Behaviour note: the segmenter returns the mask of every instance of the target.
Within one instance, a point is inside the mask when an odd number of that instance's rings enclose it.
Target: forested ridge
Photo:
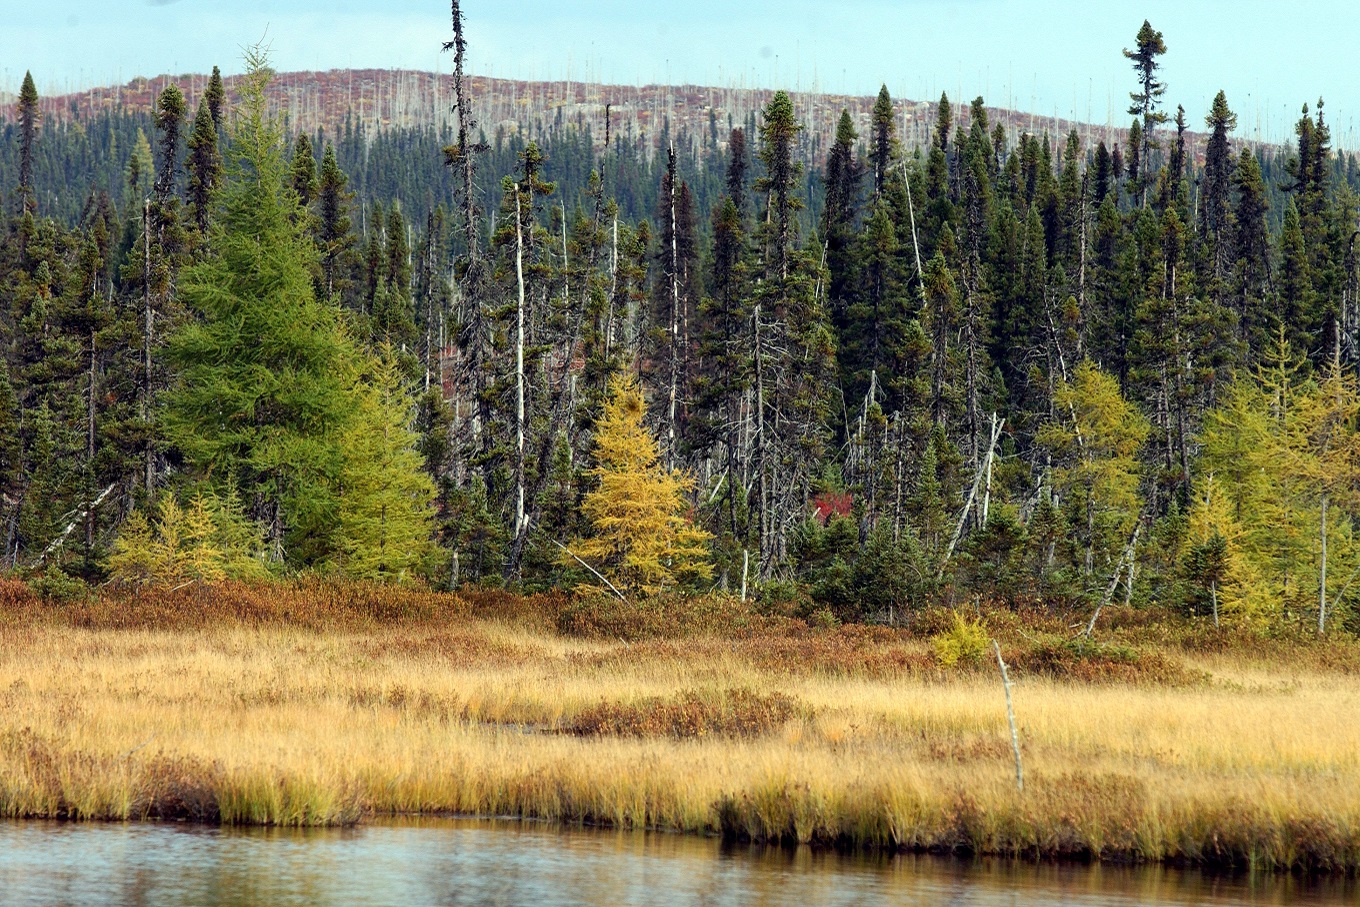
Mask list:
[[[862,133],[847,112],[814,156],[788,94],[778,91],[756,118],[657,147],[564,125],[489,136],[463,102],[451,127],[289,134],[267,106],[268,62],[254,55],[233,103],[216,72],[194,110],[176,85],[164,88],[149,119],[118,109],[45,129],[30,76],[0,151],[6,221],[0,246],[0,483],[5,565],[56,591],[80,582],[173,583],[307,571],[441,584],[586,585],[625,597],[716,586],[833,620],[884,619],[930,602],[1161,602],[1219,623],[1354,625],[1360,503],[1360,288],[1356,159],[1333,151],[1323,101],[1302,107],[1292,149],[1245,148],[1226,96],[1178,103],[1160,78],[1165,39],[1145,22],[1129,45],[1131,123],[1120,144],[1085,146],[1080,134],[1009,136],[983,102],[941,98],[928,145],[905,144],[885,86]],[[450,50],[461,94],[464,47],[457,0]],[[1203,159],[1186,146],[1188,129],[1204,123]]]

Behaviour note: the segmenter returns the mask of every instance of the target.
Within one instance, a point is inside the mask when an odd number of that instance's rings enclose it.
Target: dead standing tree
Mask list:
[[[485,389],[488,352],[488,328],[485,305],[486,263],[481,255],[475,180],[477,155],[487,150],[485,144],[474,141],[473,133],[477,126],[464,73],[466,46],[460,0],[451,0],[453,40],[442,44],[442,51],[454,51],[454,108],[458,126],[457,143],[444,149],[445,163],[458,173],[457,197],[461,208],[465,244],[464,257],[454,271],[460,275],[461,310],[459,314],[457,392],[454,404],[454,430],[463,434],[462,445],[464,457],[478,450],[483,443],[482,432],[490,417]]]

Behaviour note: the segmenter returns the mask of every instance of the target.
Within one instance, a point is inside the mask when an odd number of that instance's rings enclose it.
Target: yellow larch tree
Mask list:
[[[692,488],[692,481],[678,471],[666,470],[660,463],[658,444],[644,424],[645,402],[635,379],[629,376],[612,378],[595,437],[595,466],[590,473],[599,481],[597,487],[586,496],[581,507],[592,529],[590,536],[575,542],[563,556],[564,563],[577,556],[624,593],[650,594],[712,576],[709,554],[710,534],[692,524],[684,493]]]

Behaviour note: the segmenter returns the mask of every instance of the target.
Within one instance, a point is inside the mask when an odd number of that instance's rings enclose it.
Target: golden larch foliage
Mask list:
[[[684,494],[693,487],[692,480],[677,471],[668,471],[661,466],[656,442],[644,424],[645,404],[635,378],[615,377],[596,430],[594,475],[599,485],[585,497],[582,509],[592,529],[590,537],[577,541],[571,550],[624,592],[647,594],[710,577],[709,548],[710,534],[692,524]]]

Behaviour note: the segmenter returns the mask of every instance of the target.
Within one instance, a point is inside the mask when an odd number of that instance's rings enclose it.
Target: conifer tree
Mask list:
[[[728,150],[728,167],[726,173],[726,183],[727,195],[732,201],[740,217],[745,218],[746,206],[748,157],[746,133],[742,128],[734,128],[729,135]]]
[[[309,208],[320,189],[310,137],[304,132],[300,132],[294,142],[291,169],[291,186],[303,208]]]
[[[821,229],[829,275],[828,295],[833,321],[842,327],[850,277],[850,248],[857,211],[857,201],[860,167],[854,159],[857,136],[848,110],[843,110],[837,128],[836,137],[826,163],[826,190]]]
[[[201,239],[206,237],[213,196],[220,184],[222,173],[222,159],[218,144],[218,133],[205,97],[199,104],[192,131],[187,142],[188,154],[188,189],[187,194],[189,213]]]
[[[1130,133],[1130,176],[1138,184],[1146,203],[1147,178],[1142,169],[1149,166],[1151,149],[1158,147],[1153,134],[1156,127],[1166,122],[1169,117],[1158,108],[1167,86],[1158,78],[1161,65],[1158,58],[1166,53],[1167,49],[1161,32],[1155,31],[1146,19],[1136,37],[1136,44],[1134,50],[1124,49],[1123,54],[1131,63],[1138,78],[1139,90],[1130,94],[1131,103],[1127,111],[1140,119],[1140,147],[1134,148],[1135,137]]]
[[[334,311],[314,301],[310,266],[316,253],[297,222],[296,198],[287,190],[282,131],[266,112],[265,88],[270,77],[265,57],[254,50],[247,55],[248,73],[242,85],[243,109],[233,129],[227,177],[212,224],[210,245],[217,254],[185,269],[183,295],[200,319],[183,326],[171,340],[170,355],[181,376],[165,411],[166,432],[192,468],[236,490],[249,502],[250,515],[265,526],[272,559],[301,565],[321,562],[334,551],[338,502],[338,481],[346,450],[337,442],[353,413],[351,388],[358,355],[344,334]]]
[[[1095,150],[1093,163],[1094,175],[1092,181],[1093,203],[1098,208],[1112,189],[1117,183],[1118,175],[1115,171],[1110,153],[1104,142],[1100,140]]]
[[[347,576],[401,582],[418,575],[430,551],[434,489],[416,449],[417,437],[411,428],[411,402],[403,386],[403,369],[391,345],[383,345],[370,374],[361,376],[351,395],[356,407],[338,439],[345,454],[339,477],[338,527],[332,563]]]
[[[765,194],[768,214],[758,234],[764,251],[764,279],[758,289],[752,317],[757,448],[756,463],[757,512],[761,527],[760,576],[767,579],[786,556],[787,534],[807,497],[824,452],[829,383],[834,365],[834,339],[815,289],[820,280],[819,265],[797,245],[797,212],[803,205],[796,191],[801,165],[794,159],[794,144],[800,129],[788,93],[779,90],[763,110],[759,155],[766,171],[755,187]]]
[[[1146,142],[1144,138],[1144,130],[1140,121],[1135,119],[1130,126],[1128,133],[1128,153],[1125,159],[1125,171],[1124,175],[1127,181],[1127,189],[1130,196],[1142,197],[1143,187],[1145,180],[1143,169],[1147,163],[1144,157]]]
[[[741,523],[748,506],[741,477],[747,473],[748,465],[743,416],[751,383],[752,352],[749,345],[751,315],[748,288],[749,271],[746,259],[746,238],[738,208],[732,199],[724,195],[713,213],[711,275],[707,283],[708,295],[701,301],[700,358],[706,364],[696,389],[696,409],[701,418],[696,433],[713,447],[721,445],[725,476],[718,512],[723,515],[721,535],[733,544],[746,542],[748,531]]]
[[[1280,274],[1278,284],[1279,316],[1288,333],[1291,347],[1311,351],[1318,327],[1316,315],[1312,271],[1299,211],[1291,197],[1286,203],[1283,225],[1279,241]]]
[[[39,98],[31,72],[26,72],[20,90],[17,115],[19,128],[20,156],[19,179],[18,191],[20,200],[20,213],[25,214],[34,211],[36,207],[33,186],[33,165],[38,123],[40,119]]]
[[[1231,259],[1231,243],[1229,235],[1234,161],[1229,145],[1229,133],[1237,126],[1237,117],[1228,106],[1224,92],[1218,91],[1205,123],[1211,133],[1207,145],[1199,202],[1201,235],[1209,245],[1213,280],[1219,284],[1225,283]]]
[[[321,277],[318,295],[325,301],[336,303],[347,298],[352,282],[351,275],[353,266],[352,257],[355,241],[350,214],[352,195],[348,188],[348,179],[337,163],[334,146],[327,143],[320,171],[317,205],[318,209],[317,244],[321,258]]]
[[[157,170],[154,188],[156,199],[161,206],[166,206],[175,193],[180,172],[180,152],[182,131],[187,111],[185,99],[178,86],[172,83],[164,88],[157,99],[154,117],[156,127],[159,133]]]
[[[873,129],[871,155],[871,163],[874,175],[874,195],[881,195],[887,180],[893,149],[895,122],[892,100],[886,85],[882,85],[871,114]],[[942,102],[947,105],[947,99]]]
[[[957,283],[942,251],[937,253],[926,265],[924,284],[924,307],[920,318],[931,341],[931,373],[930,410],[932,421],[938,425],[945,425],[952,413],[951,400],[953,390],[950,379],[955,372],[952,367],[956,349],[952,341],[960,320],[960,307]]]
[[[1271,267],[1271,252],[1267,218],[1269,206],[1266,188],[1256,156],[1250,149],[1242,149],[1233,177],[1233,186],[1236,191],[1236,200],[1233,210],[1233,230],[1231,254],[1233,265],[1233,292],[1240,339],[1249,351],[1251,360],[1255,360],[1254,352],[1266,349],[1273,331],[1269,295]]]
[[[221,131],[223,124],[223,106],[225,102],[225,91],[219,67],[214,64],[211,74],[203,99],[207,106],[215,129]]]
[[[1078,546],[1082,552],[1081,571],[1088,579],[1094,576],[1098,565],[1113,565],[1131,536],[1141,513],[1139,452],[1149,433],[1148,420],[1121,396],[1117,382],[1088,360],[1077,365],[1070,381],[1060,381],[1054,396],[1054,409],[1059,419],[1043,427],[1036,440],[1051,451],[1058,465],[1053,474],[1054,489],[1070,508],[1069,524],[1077,528]]]
[[[591,528],[591,536],[573,543],[569,553],[586,561],[624,594],[647,595],[712,576],[708,556],[709,534],[691,523],[684,494],[693,483],[687,476],[662,468],[657,444],[644,425],[645,407],[641,392],[633,378],[618,376],[611,380],[610,394],[596,427],[593,475],[599,485],[583,499],[582,511]]]
[[[417,336],[414,301],[412,295],[412,271],[407,226],[399,203],[395,202],[388,209],[384,233],[386,242],[372,246],[383,259],[377,273],[370,313],[370,341],[374,347],[391,346],[408,379],[413,379],[419,364],[414,355]]]

